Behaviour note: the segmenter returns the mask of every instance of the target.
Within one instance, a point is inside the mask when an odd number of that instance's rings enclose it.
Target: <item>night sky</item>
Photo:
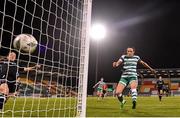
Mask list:
[[[98,63],[98,80],[103,76],[106,82],[118,82],[121,74],[120,69],[122,68],[112,69],[112,61],[117,61],[124,52],[127,47],[136,47],[136,54],[140,56],[142,60],[146,62],[154,68],[179,68],[180,66],[180,16],[180,0],[170,0],[168,1],[162,0],[93,0],[92,9],[92,23],[99,22],[106,25],[107,29],[107,37],[102,41],[98,42],[99,50],[98,56],[99,58]],[[80,43],[79,39],[80,35],[79,30],[75,33],[75,29],[69,30],[72,26],[66,24],[76,24],[79,28],[81,23],[80,15],[76,16],[77,10],[78,9],[69,7],[75,12],[70,14],[78,18],[72,17],[72,20],[67,19],[68,14],[64,11],[58,9],[57,16],[53,15],[56,7],[52,7],[50,10],[51,14],[48,12],[44,12],[40,6],[43,5],[44,9],[49,10],[50,0],[44,0],[43,4],[41,0],[37,1],[35,5],[34,1],[28,0],[27,6],[25,1],[17,1],[18,7],[17,6],[15,0],[10,1],[6,0],[6,8],[4,11],[4,6],[5,0],[0,0],[0,26],[1,44],[6,47],[10,47],[15,36],[21,33],[26,33],[33,34],[39,41],[40,46],[38,48],[32,55],[37,55],[38,51],[42,53],[38,56],[43,58],[39,60],[39,63],[44,63],[48,65],[52,65],[52,63],[48,63],[47,60],[58,63],[54,63],[53,67],[69,68],[63,65],[72,65],[71,61],[77,68],[78,64],[78,59],[66,62],[68,55],[53,52],[52,48],[56,50],[64,52],[72,49],[68,43],[73,43],[78,47]],[[96,41],[91,40],[90,47],[88,87],[88,91],[89,95],[93,91],[92,87],[95,83],[95,72],[97,45]],[[9,50],[5,50],[1,48],[0,51],[1,55],[6,55]],[[81,10],[82,4],[76,4],[79,2],[74,2],[74,6]],[[64,8],[66,8],[68,4],[67,0],[64,0]],[[32,61],[37,62],[37,58],[28,57]],[[66,36],[66,31],[61,31],[61,28],[65,29],[70,33]],[[62,5],[62,0],[58,0],[58,6]],[[71,53],[74,51],[69,51],[68,54],[79,55],[75,53]],[[54,40],[51,38],[65,40],[65,42],[58,40]],[[80,52],[79,48],[76,48],[74,52]],[[26,13],[21,7],[25,8],[26,4]],[[72,2],[77,0],[68,0]],[[17,13],[14,14],[15,8]],[[13,16],[17,19],[14,21]],[[50,20],[48,20],[48,16],[50,16]],[[47,45],[47,50],[44,46]],[[62,61],[60,64],[58,60]],[[4,12],[6,15],[4,18]],[[45,51],[48,53],[45,55]],[[44,56],[46,60],[44,62]],[[36,16],[35,18],[32,13]],[[22,16],[26,15],[26,17]]]
[[[128,0],[94,0],[92,7],[92,23],[99,22],[105,24],[107,28],[107,37],[102,41],[98,42],[99,48],[98,80],[103,76],[106,82],[118,82],[120,77],[120,68],[114,69],[112,67],[112,62],[118,60],[119,58],[124,52],[127,47],[131,46],[136,48],[136,54],[140,56],[142,60],[146,62],[154,68],[176,68],[180,67],[180,13],[180,1],[178,0],[164,1],[166,0],[140,0],[136,1]],[[91,39],[90,50],[89,73],[89,93],[90,93],[95,80],[95,69],[96,59],[97,43]]]

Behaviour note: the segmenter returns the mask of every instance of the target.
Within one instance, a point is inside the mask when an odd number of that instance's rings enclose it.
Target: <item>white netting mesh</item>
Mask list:
[[[81,44],[82,26],[83,10],[84,0],[0,0],[0,40],[1,44],[0,55],[7,55],[10,50],[15,50],[17,55],[17,63],[20,67],[24,67],[33,66],[37,64],[41,64],[41,68],[26,72],[22,71],[19,71],[20,75],[20,84],[19,88],[18,95],[15,100],[12,98],[5,104],[3,112],[0,115],[5,116],[65,116],[76,116],[77,108],[77,99],[78,91],[80,59]],[[30,34],[34,36],[38,42],[38,46],[35,52],[31,54],[29,53],[23,53],[12,46],[14,38],[18,35],[23,33]]]

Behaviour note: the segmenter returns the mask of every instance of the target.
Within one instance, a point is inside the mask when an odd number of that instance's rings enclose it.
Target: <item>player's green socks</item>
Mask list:
[[[136,101],[137,99],[137,90],[136,89],[132,89],[131,91],[132,97],[132,101]]]
[[[132,95],[132,102],[133,100],[132,105],[133,103],[132,109],[136,109],[136,105],[137,95],[137,90],[136,89],[132,89],[131,91]]]

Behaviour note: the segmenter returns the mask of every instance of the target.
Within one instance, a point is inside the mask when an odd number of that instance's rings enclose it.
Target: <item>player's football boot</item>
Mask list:
[[[132,109],[136,109],[136,101],[133,101],[132,104],[133,104]]]
[[[120,108],[123,109],[125,104],[126,104],[126,100],[123,100],[121,103]]]

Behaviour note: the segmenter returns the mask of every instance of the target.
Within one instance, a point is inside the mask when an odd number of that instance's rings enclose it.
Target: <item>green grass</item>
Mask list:
[[[138,97],[138,100],[137,109],[133,110],[131,108],[132,106],[130,97],[126,97],[127,102],[123,110],[120,109],[120,105],[117,99],[113,97],[107,97],[103,100],[99,100],[98,101],[96,97],[88,97],[87,102],[87,116],[92,117],[125,117],[123,116],[130,117],[145,117],[147,116],[152,117],[156,116],[157,117],[169,116],[174,117],[172,116],[180,117],[180,97],[164,97],[162,102],[159,102],[157,97]],[[70,99],[58,98],[48,98],[50,99],[44,98],[39,99],[35,98],[34,99],[30,98],[17,98],[15,101],[11,98],[6,104],[5,106],[4,113],[0,113],[0,117],[5,116],[27,117],[31,116],[32,117],[37,117],[37,116],[41,117],[45,116],[52,117],[59,117],[57,116],[66,117],[75,116],[76,114],[76,109],[75,98]],[[69,109],[69,108],[73,108],[74,109]]]
[[[38,117],[36,116],[43,117],[47,116],[50,117],[59,117],[57,116],[66,117],[75,116],[76,114],[76,106],[75,101],[77,101],[73,98],[65,98],[67,99],[61,98],[39,98],[41,99],[35,98],[16,98],[15,102],[11,97],[11,100],[10,98],[6,104],[5,103],[4,113],[1,113],[0,116],[8,116],[23,117],[21,116],[27,117],[31,116],[32,117]]]
[[[167,116],[176,117],[180,116],[180,97],[164,97],[162,101],[163,102],[159,102],[158,100],[158,97],[138,97],[137,109],[133,110],[132,107],[131,97],[124,98],[128,101],[127,102],[124,108],[125,109],[120,109],[120,105],[117,99],[117,98],[108,97],[103,100],[99,100],[98,102],[97,98],[89,98],[87,104],[88,102],[87,109],[87,116],[92,117],[160,117]]]

